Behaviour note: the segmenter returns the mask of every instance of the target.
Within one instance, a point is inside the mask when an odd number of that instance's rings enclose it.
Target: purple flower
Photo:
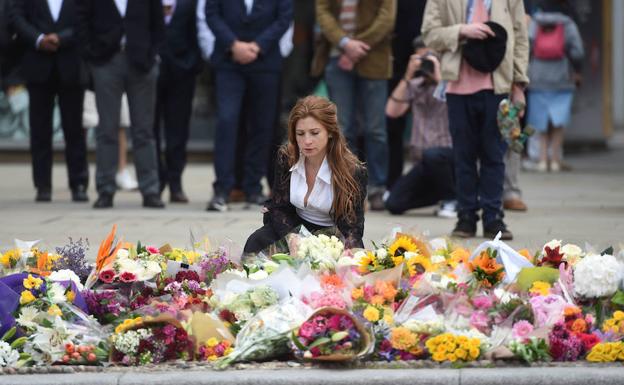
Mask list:
[[[89,263],[87,263],[86,257],[86,253],[89,248],[89,244],[87,240],[80,239],[74,242],[70,236],[68,244],[62,247],[57,247],[55,252],[62,257],[53,262],[53,267],[51,270],[55,271],[67,269],[75,272],[83,283],[86,281],[91,271],[91,267]]]

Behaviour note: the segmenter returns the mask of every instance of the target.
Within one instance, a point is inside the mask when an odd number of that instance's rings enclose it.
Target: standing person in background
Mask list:
[[[470,0],[466,3],[454,0],[429,0],[426,7],[422,31],[427,46],[441,53],[442,78],[447,81],[446,94],[449,117],[449,127],[452,135],[456,175],[456,189],[458,200],[458,222],[451,235],[464,238],[476,236],[477,210],[482,209],[483,237],[492,238],[499,232],[503,233],[501,239],[508,240],[514,238],[503,221],[502,200],[504,173],[504,155],[507,147],[500,133],[496,119],[498,108],[501,101],[511,95],[512,101],[524,102],[524,87],[528,84],[527,69],[529,50],[524,8],[522,0],[511,0],[504,2],[488,0]],[[495,56],[475,55],[476,48],[489,49]]]
[[[577,26],[573,19],[569,3],[563,0],[550,0],[539,3],[537,7],[538,11],[534,14],[529,32],[532,50],[529,71],[531,82],[528,95],[528,123],[537,130],[540,140],[540,158],[536,169],[541,172],[560,172],[563,147],[563,131],[570,121],[575,88],[580,86],[584,50],[583,43]]]
[[[96,185],[99,196],[93,208],[111,208],[113,204],[118,157],[118,135],[122,94],[126,92],[129,104],[134,161],[144,207],[163,208],[164,204],[160,197],[156,147],[153,134],[153,126],[157,73],[156,60],[160,45],[164,38],[164,20],[161,0],[147,0],[140,2],[129,0],[82,0],[78,3],[79,21],[78,35],[81,40],[83,54],[90,64],[100,121],[96,132]]]
[[[247,136],[243,187],[247,202],[251,204],[262,204],[266,199],[262,192],[261,179],[265,176],[277,108],[282,61],[279,49],[279,39],[287,30],[292,20],[292,2],[288,0],[266,0],[261,2],[257,0],[234,1],[224,0],[206,0],[206,19],[209,27],[216,39],[214,52],[211,58],[215,73],[217,100],[217,124],[215,140],[215,170],[214,195],[207,207],[208,211],[228,211],[228,197],[235,184],[235,167],[237,135],[244,94],[249,91],[250,101],[250,112],[253,122]]]
[[[46,1],[20,0],[13,3],[13,22],[19,36],[26,46],[21,68],[26,81],[29,94],[30,118],[30,147],[32,156],[33,178],[37,192],[35,200],[39,202],[51,202],[52,176],[52,155],[53,113],[56,97],[58,97],[65,143],[65,154],[72,197],[73,202],[87,202],[88,171],[85,133],[82,127],[82,111],[84,91],[81,76],[81,62],[76,39],[77,14],[75,0]]]
[[[166,34],[164,43],[161,47],[156,107],[156,113],[154,121],[154,132],[158,154],[158,162],[160,185],[160,192],[164,190],[165,186],[169,185],[170,203],[188,203],[188,199],[182,188],[182,173],[186,164],[187,147],[192,109],[192,103],[195,90],[196,77],[201,67],[201,56],[198,44],[198,36],[196,20],[197,0],[162,0]],[[165,143],[166,147],[163,160],[161,153],[160,137],[161,119],[164,124]]]
[[[352,151],[357,154],[357,134],[355,126],[356,109],[361,106],[364,132],[369,174],[368,200],[372,210],[384,210],[383,196],[386,188],[388,169],[388,148],[385,113],[384,113],[389,79],[392,74],[392,50],[391,37],[396,17],[396,0],[316,0],[317,21],[321,29],[322,35],[316,50],[311,72],[313,76],[321,76],[324,72],[330,98],[337,104],[339,122]]]
[[[388,90],[390,96],[397,85],[403,80],[410,58],[413,53],[413,41],[420,33],[426,0],[397,0],[397,13],[392,42],[393,64],[393,76],[388,82]],[[387,137],[389,154],[388,165],[387,188],[389,192],[395,182],[402,176],[404,167],[404,135],[407,123],[407,117],[404,113],[397,117],[387,116]]]

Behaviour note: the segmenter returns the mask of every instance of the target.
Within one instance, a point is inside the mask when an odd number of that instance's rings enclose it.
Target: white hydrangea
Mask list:
[[[20,356],[18,351],[12,349],[8,343],[4,341],[0,341],[0,367],[4,367],[6,366],[11,367],[15,365],[18,361]]]
[[[137,330],[133,330],[127,331],[114,337],[114,345],[117,350],[122,353],[126,355],[136,355],[140,341],[148,338],[152,336],[152,332],[147,329],[139,329]]]
[[[575,265],[582,257],[584,253],[582,249],[578,246],[573,244],[567,244],[562,246],[560,250],[563,255],[564,255],[563,259],[572,265]]]
[[[592,254],[585,257],[574,266],[574,287],[576,294],[588,298],[594,298],[608,296],[614,294],[617,290],[622,280],[622,267],[612,255],[602,255]]]

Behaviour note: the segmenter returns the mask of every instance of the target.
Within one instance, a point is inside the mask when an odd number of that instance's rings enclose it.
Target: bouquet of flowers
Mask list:
[[[292,332],[292,349],[295,356],[300,359],[319,361],[347,361],[357,358],[368,351],[370,342],[369,335],[359,322],[347,311],[340,309],[327,307],[319,309],[312,314],[301,326]]]
[[[220,318],[225,321],[229,322],[232,326],[232,330],[235,334],[245,323],[251,319],[261,310],[272,306],[278,303],[279,295],[271,286],[261,285],[252,288],[241,294],[232,294],[226,297],[221,301],[219,309]]]
[[[0,367],[21,367],[26,365],[30,360],[30,355],[27,353],[21,352],[26,341],[27,337],[14,338],[16,334],[17,329],[13,327],[4,334],[0,340]]]
[[[493,250],[488,248],[480,253],[475,259],[471,261],[469,266],[475,280],[482,285],[486,287],[493,287],[499,284],[503,279],[505,275],[505,270],[503,265],[498,263],[496,259],[497,255],[497,250]]]
[[[383,244],[374,251],[366,250],[357,252],[354,256],[357,267],[360,274],[364,274],[381,271],[394,268],[405,263],[411,276],[424,272],[429,264],[429,252],[427,247],[424,243],[417,239],[408,235],[399,233],[391,243],[387,244]]]
[[[522,153],[526,141],[535,131],[533,127],[527,126],[523,129],[520,122],[520,112],[525,109],[525,104],[517,102],[512,102],[508,99],[504,99],[500,102],[497,114],[497,122],[501,134],[511,149],[516,152]]]
[[[109,353],[108,352],[107,347],[103,341],[99,345],[90,344],[74,345],[72,342],[65,344],[65,353],[61,360],[63,364],[74,365],[95,365],[100,363],[107,362]]]
[[[426,347],[430,354],[433,360],[438,362],[447,361],[453,362],[460,361],[465,361],[465,362],[477,360],[481,354],[481,340],[477,338],[472,338],[462,335],[457,335],[450,333],[444,333],[428,339],[426,342]]]
[[[157,317],[144,319],[140,317],[120,324],[111,338],[112,351],[111,356],[111,361],[121,363],[125,365],[138,365],[155,364],[177,359],[190,360],[194,358],[194,343],[182,326],[175,318],[166,315],[162,315]]]
[[[214,337],[208,339],[204,344],[200,346],[198,354],[198,358],[203,361],[215,361],[230,354],[233,350],[232,343],[228,340],[224,339],[220,340]]]
[[[329,236],[324,234],[320,234],[301,238],[296,249],[296,257],[301,260],[309,263],[313,270],[325,272],[335,270],[336,265],[344,250],[344,245],[335,235]]]
[[[377,357],[384,359],[389,362],[399,360],[405,361],[418,359],[422,357],[425,351],[424,346],[425,335],[420,335],[404,326],[398,326],[400,327],[388,328],[387,332],[383,334],[383,338],[377,348]]]
[[[396,288],[393,283],[384,281],[376,281],[374,285],[370,285],[366,284],[362,287],[353,289],[351,295],[353,302],[353,310],[360,314],[364,319],[372,324],[376,324],[382,321],[389,325],[393,323],[393,315],[395,308],[395,300],[399,294],[403,296]]]

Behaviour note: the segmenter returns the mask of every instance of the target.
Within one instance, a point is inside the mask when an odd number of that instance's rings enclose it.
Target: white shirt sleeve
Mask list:
[[[281,56],[285,58],[289,56],[293,49],[293,39],[294,27],[294,23],[291,23],[288,29],[280,39],[279,43]]]
[[[215,36],[209,28],[206,21],[205,12],[205,8],[206,0],[198,0],[196,14],[197,31],[198,35],[198,41],[202,55],[202,56],[205,61],[209,61],[211,56],[214,51],[215,41]]]

